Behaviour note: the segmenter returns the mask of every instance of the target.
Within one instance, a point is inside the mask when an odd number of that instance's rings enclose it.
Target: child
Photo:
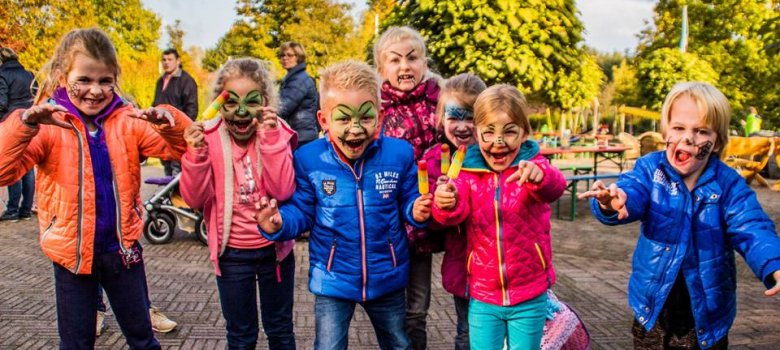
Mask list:
[[[382,107],[385,114],[383,125],[384,135],[408,141],[413,146],[415,160],[420,160],[424,152],[436,143],[436,109],[439,93],[438,78],[427,70],[427,54],[424,39],[417,31],[409,27],[390,27],[379,38],[373,48],[373,53],[377,68],[383,80],[381,91]],[[410,281],[407,290],[407,305],[406,328],[415,349],[425,349],[427,341],[426,320],[430,303],[431,285],[432,253],[443,251],[442,243],[421,229],[416,229],[411,225],[406,225],[410,248]]]
[[[487,88],[485,83],[475,75],[467,73],[448,78],[443,84],[437,110],[439,117],[439,130],[438,134],[442,142],[429,149],[422,157],[426,161],[429,177],[430,188],[435,188],[438,182],[446,181],[446,174],[442,174],[441,166],[442,154],[442,145],[446,144],[450,148],[451,155],[461,145],[470,145],[475,143],[474,132],[473,105],[478,95]],[[457,318],[457,334],[455,340],[455,349],[469,349],[468,326],[468,314],[467,275],[465,270],[467,251],[465,228],[464,224],[446,227],[435,232],[430,227],[428,235],[438,235],[444,237],[444,248],[445,254],[441,265],[442,284],[447,291],[453,294]]]
[[[465,221],[469,252],[466,265],[469,285],[468,292],[471,298],[468,317],[470,345],[472,349],[502,349],[507,337],[509,349],[539,349],[547,308],[546,290],[556,281],[551,262],[550,212],[549,203],[561,197],[566,185],[563,175],[540,154],[537,143],[528,139],[531,129],[529,121],[523,110],[525,100],[517,88],[507,85],[495,85],[481,93],[474,104],[474,118],[478,145],[469,146],[461,175],[436,188],[433,214],[436,221],[446,225],[456,225]]]
[[[272,240],[288,240],[310,230],[309,245],[310,261],[309,288],[315,296],[315,349],[347,349],[348,327],[356,304],[362,305],[372,322],[381,349],[410,349],[410,343],[404,331],[404,288],[408,281],[408,249],[402,221],[422,227],[430,216],[432,195],[418,195],[417,174],[412,149],[405,141],[380,136],[381,114],[379,107],[379,80],[375,72],[366,64],[348,61],[326,68],[320,75],[320,100],[322,104],[317,116],[328,137],[312,141],[296,151],[294,160],[297,189],[289,203],[277,209],[275,199],[262,201],[257,217],[257,223],[264,236]]]
[[[635,314],[633,332],[635,349],[678,348],[726,349],[728,345],[727,333],[736,315],[736,270],[732,247],[744,256],[748,265],[770,290],[764,294],[771,296],[780,292],[780,239],[776,236],[774,224],[763,211],[754,193],[737,173],[718,159],[718,154],[728,142],[728,130],[731,111],[726,97],[710,84],[697,82],[675,84],[662,107],[661,125],[667,144],[666,151],[653,153],[639,159],[633,170],[622,175],[618,181],[607,188],[600,180],[593,184],[591,191],[580,194],[581,198],[591,197],[591,211],[603,224],[614,225],[641,220],[640,234],[633,260],[633,269],[629,284],[629,303]]]
[[[230,94],[220,111],[222,117],[192,124],[184,134],[189,148],[182,159],[181,193],[184,199],[192,208],[202,210],[208,226],[208,243],[211,261],[215,269],[223,315],[226,321],[228,348],[255,348],[258,337],[257,293],[259,288],[262,323],[271,349],[295,349],[292,317],[295,263],[292,251],[294,241],[290,240],[275,244],[259,235],[255,218],[255,204],[263,196],[269,195],[280,200],[287,200],[295,189],[292,154],[298,135],[277,116],[272,107],[276,102],[272,79],[265,63],[253,58],[241,58],[228,61],[217,75],[214,92],[217,96],[223,89]]]
[[[60,348],[93,348],[95,341],[98,283],[104,287],[117,321],[131,349],[159,349],[160,345],[153,335],[148,311],[142,248],[138,242],[142,226],[140,190],[140,161],[142,157],[178,158],[187,149],[182,133],[191,122],[183,113],[167,105],[139,111],[123,101],[118,93],[119,68],[114,47],[105,33],[95,28],[73,30],[64,36],[44,71],[47,76],[36,101],[50,100],[25,110],[16,110],[0,127],[0,185],[10,184],[37,165],[40,239],[42,250],[53,262]]]

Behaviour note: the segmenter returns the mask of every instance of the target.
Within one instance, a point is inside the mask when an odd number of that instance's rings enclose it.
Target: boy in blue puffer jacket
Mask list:
[[[379,109],[379,78],[373,69],[364,63],[349,61],[329,67],[320,73],[321,109],[317,116],[327,135],[296,150],[294,159],[297,189],[289,202],[277,209],[275,200],[261,199],[256,218],[262,234],[270,240],[289,240],[310,229],[309,246],[310,259],[309,288],[315,296],[315,349],[346,349],[349,325],[356,304],[362,304],[374,326],[378,342],[382,349],[410,349],[410,342],[404,330],[405,312],[405,290],[408,280],[409,258],[404,221],[418,227],[423,227],[431,214],[432,194],[418,195],[416,170],[412,148],[403,140],[383,137],[380,130],[381,116]]]
[[[719,160],[717,155],[728,142],[728,129],[731,111],[726,97],[713,86],[698,81],[675,84],[663,104],[661,124],[667,146],[665,151],[653,153],[639,159],[633,170],[622,175],[618,182],[607,187],[598,180],[589,192],[583,193],[580,198],[590,197],[592,213],[604,224],[615,225],[641,220],[640,234],[633,260],[633,269],[629,283],[629,303],[635,315],[633,332],[635,349],[727,349],[728,333],[736,314],[736,275],[734,249],[742,255],[753,272],[768,288],[764,295],[773,296],[780,292],[780,242],[773,223],[762,209],[754,193],[739,174]]]

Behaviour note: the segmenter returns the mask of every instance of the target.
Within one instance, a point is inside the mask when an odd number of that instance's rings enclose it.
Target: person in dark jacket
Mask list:
[[[298,134],[299,139],[298,147],[318,138],[318,126],[316,114],[318,110],[318,96],[313,79],[306,73],[306,54],[303,46],[295,42],[286,42],[279,48],[279,56],[282,66],[287,70],[287,74],[282,80],[279,93],[280,99],[278,115],[286,121]]]
[[[198,96],[197,85],[194,79],[186,72],[181,67],[181,62],[179,54],[176,49],[170,48],[163,51],[162,62],[164,73],[158,80],[156,84],[154,100],[152,104],[154,106],[165,104],[171,105],[183,112],[193,121],[196,119],[198,110]],[[166,176],[171,176],[177,174],[181,171],[181,164],[177,161],[163,161]]]
[[[25,109],[31,107],[33,102],[33,90],[37,90],[33,73],[27,71],[19,61],[16,53],[10,48],[1,48],[0,53],[0,92],[0,123],[16,109]],[[35,187],[35,178],[34,171],[30,170],[18,181],[8,187],[8,201],[6,211],[0,218],[3,221],[15,222],[21,219],[29,220],[32,216],[32,210]]]

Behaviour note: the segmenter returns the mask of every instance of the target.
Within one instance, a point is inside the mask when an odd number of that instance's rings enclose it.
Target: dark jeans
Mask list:
[[[431,292],[432,254],[417,254],[410,250],[410,258],[409,281],[406,291],[406,303],[407,301],[405,328],[410,339],[414,350],[424,350],[427,346],[427,331],[426,333],[428,311],[430,306]]]
[[[104,301],[103,300],[103,290],[102,286],[98,285],[98,289],[97,306],[98,311],[106,312],[107,311],[107,307]],[[148,287],[146,279],[144,277],[144,289],[146,294],[147,304],[148,308],[151,308],[151,302],[149,298]]]
[[[99,284],[104,287],[116,319],[130,349],[160,349],[160,345],[153,333],[144,290],[145,271],[142,259],[128,268],[124,266],[122,257],[117,251],[94,256],[92,275],[76,275],[60,265],[54,264],[55,289],[56,293],[58,326],[60,338],[60,349],[94,349],[97,306],[95,302]]]
[[[162,160],[162,161],[164,168],[164,172],[165,176],[174,176],[179,173],[181,172],[181,163],[178,161],[174,161]]]
[[[457,333],[455,339],[455,350],[470,350],[469,336],[468,313],[469,303],[469,299],[453,296],[457,317],[457,323],[456,327]]]
[[[296,349],[296,344],[293,329],[293,302],[295,259],[291,252],[279,265],[281,282],[277,277],[277,267],[275,246],[271,245],[260,249],[237,249],[228,247],[219,259],[221,275],[216,278],[223,315],[226,321],[228,349],[255,349],[259,333],[258,326],[257,295],[259,288],[260,298],[260,305],[263,328],[268,340],[268,348],[273,349]]]
[[[35,189],[35,175],[34,170],[30,170],[18,181],[8,187],[8,200],[6,212],[9,215],[30,216],[32,208]]]
[[[404,323],[405,301],[404,290],[400,289],[374,300],[360,303],[369,317],[374,328],[380,349],[385,350],[406,350],[411,349],[411,344],[404,330]],[[314,350],[346,350],[348,346],[348,331],[357,302],[348,300],[316,295],[315,300],[315,341]]]

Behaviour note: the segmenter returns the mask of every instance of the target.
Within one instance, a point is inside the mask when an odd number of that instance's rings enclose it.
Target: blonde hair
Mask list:
[[[704,112],[704,119],[707,124],[712,127],[717,134],[715,149],[723,149],[728,142],[729,126],[731,115],[731,108],[727,99],[724,94],[712,85],[704,82],[682,82],[674,85],[666,98],[661,110],[661,130],[665,136],[671,117],[670,112],[675,101],[681,97],[687,96],[693,99],[696,103],[700,112]]]
[[[52,95],[59,84],[60,79],[67,76],[77,55],[82,54],[88,57],[101,62],[114,72],[115,84],[115,91],[119,92],[119,77],[121,73],[115,49],[108,35],[101,30],[95,27],[86,29],[73,29],[62,37],[51,59],[42,68],[41,73],[45,78],[35,98],[36,104]]]
[[[277,98],[273,83],[273,78],[269,70],[269,63],[255,58],[245,57],[233,59],[226,62],[217,74],[214,84],[212,100],[224,90],[225,84],[227,80],[244,77],[249,79],[257,83],[264,98],[267,101],[266,106],[276,106]]]
[[[306,63],[306,53],[304,47],[300,44],[293,41],[289,41],[284,43],[280,46],[278,54],[280,58],[283,54],[284,56],[285,51],[289,49],[293,51],[296,56],[296,60],[297,64]]]
[[[389,46],[400,41],[408,40],[413,48],[414,49],[421,54],[421,58],[427,62],[427,51],[425,41],[421,34],[416,30],[408,26],[393,26],[385,30],[373,46],[373,57],[375,65],[378,71],[382,72],[383,59]]]
[[[474,104],[474,119],[475,125],[480,125],[486,122],[488,114],[503,112],[507,114],[512,121],[520,126],[528,136],[532,133],[530,122],[524,110],[526,103],[525,96],[515,87],[508,84],[499,84],[490,87],[483,91],[477,98]]]
[[[320,72],[320,82],[319,86],[320,94],[320,105],[323,106],[326,98],[331,90],[359,90],[367,92],[374,98],[377,103],[380,101],[380,79],[375,70],[367,64],[353,60],[348,60],[331,65]]]

